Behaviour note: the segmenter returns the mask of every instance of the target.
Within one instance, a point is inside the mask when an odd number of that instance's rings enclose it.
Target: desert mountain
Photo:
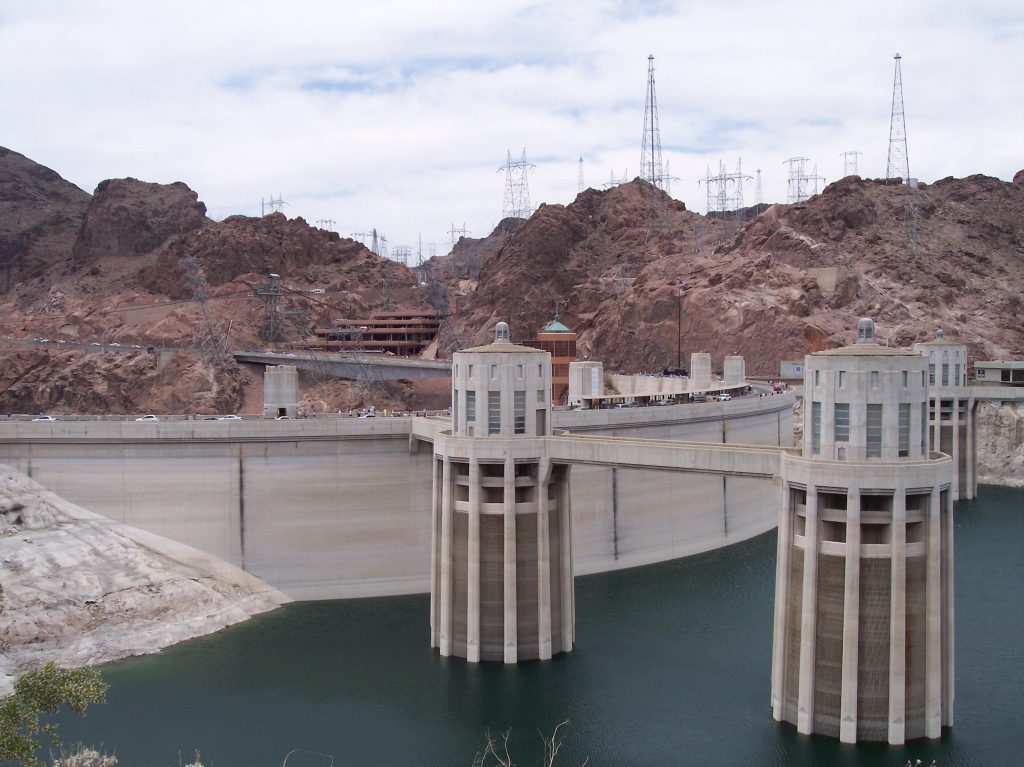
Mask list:
[[[797,205],[774,205],[745,223],[693,214],[659,190],[639,180],[604,191],[587,190],[568,206],[544,205],[483,264],[473,290],[462,299],[457,324],[477,342],[486,339],[497,319],[508,319],[517,338],[531,338],[551,317],[558,301],[562,320],[580,334],[580,352],[619,370],[651,370],[674,364],[677,352],[710,351],[718,365],[725,354],[744,354],[749,371],[776,376],[781,359],[800,360],[805,353],[846,343],[859,316],[874,316],[884,339],[897,346],[931,338],[938,327],[968,343],[974,356],[984,359],[1017,357],[1024,346],[1024,329],[1018,317],[1024,285],[1024,173],[1010,183],[983,176],[945,180],[917,187],[849,177],[828,186],[821,194]]]
[[[461,238],[450,256],[433,259],[424,267],[425,289],[407,267],[379,257],[357,242],[278,214],[211,221],[196,193],[183,183],[156,184],[130,179],[104,180],[90,196],[51,171],[12,151],[0,149],[0,330],[4,376],[0,384],[0,411],[21,412],[233,410],[254,399],[259,378],[206,354],[181,362],[170,380],[141,349],[136,356],[33,347],[30,339],[207,349],[212,337],[235,349],[267,344],[259,338],[269,309],[259,290],[269,272],[279,273],[283,290],[277,301],[284,348],[305,344],[312,328],[390,308],[452,310],[451,334],[471,343],[488,340],[498,319],[510,321],[516,339],[529,339],[556,313],[580,335],[579,355],[604,360],[609,369],[632,371],[675,366],[678,352],[709,351],[718,366],[724,354],[743,354],[751,373],[776,376],[780,361],[848,342],[857,317],[874,316],[883,339],[898,346],[932,337],[937,328],[968,343],[975,358],[1014,358],[1021,353],[1024,330],[1019,320],[1024,284],[1024,172],[1009,183],[979,175],[911,187],[849,176],[801,204],[753,208],[731,215],[702,216],[640,179],[605,191],[585,190],[569,205],[542,205],[529,220],[505,219],[487,238]],[[358,403],[361,394],[321,383],[316,407],[333,408]]]

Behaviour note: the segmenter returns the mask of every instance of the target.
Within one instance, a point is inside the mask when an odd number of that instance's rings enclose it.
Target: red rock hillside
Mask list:
[[[691,351],[710,351],[718,367],[724,354],[744,354],[749,372],[777,376],[781,360],[801,359],[805,353],[847,343],[859,316],[875,317],[882,339],[899,346],[932,337],[937,327],[968,342],[974,356],[986,359],[1018,356],[1024,346],[1024,329],[1018,317],[1024,285],[1024,173],[1010,183],[982,176],[944,180],[913,190],[905,186],[850,177],[833,184],[803,204],[771,207],[742,226],[694,214],[641,180],[605,191],[586,190],[570,206],[543,206],[482,266],[476,288],[461,301],[457,324],[477,342],[488,338],[497,319],[509,320],[516,338],[529,338],[551,318],[558,300],[563,321],[580,334],[580,355],[603,360],[611,370],[649,370],[675,364],[680,339],[684,358]]]

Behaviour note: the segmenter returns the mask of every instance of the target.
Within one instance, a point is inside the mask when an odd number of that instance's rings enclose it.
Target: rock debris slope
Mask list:
[[[32,666],[52,660],[63,666],[93,665],[157,651],[182,640],[208,634],[290,601],[289,597],[239,569],[192,548],[91,513],[64,500],[16,470],[0,464],[0,582],[3,588],[0,615],[0,697],[10,693],[15,677]]]

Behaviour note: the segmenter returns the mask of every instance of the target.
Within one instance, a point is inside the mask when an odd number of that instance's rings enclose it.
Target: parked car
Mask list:
[[[156,415],[148,414],[134,419],[138,422],[156,422],[160,420]]]
[[[228,421],[239,421],[244,420],[239,416],[234,414],[222,416],[217,420]]]
[[[56,417],[48,415],[40,415],[32,419],[33,421],[46,422],[50,422],[57,421]]]
[[[285,415],[280,415],[275,417],[275,420],[292,420],[291,416]]]
[[[732,397],[730,393],[723,393],[718,396],[719,401],[729,401],[733,398]]]

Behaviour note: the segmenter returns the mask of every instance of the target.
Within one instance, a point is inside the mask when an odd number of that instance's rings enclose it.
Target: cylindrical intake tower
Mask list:
[[[545,456],[545,438],[551,431],[551,365],[549,353],[510,343],[507,323],[498,322],[495,343],[453,354],[452,431],[439,433],[435,442],[431,600],[431,644],[444,655],[462,657],[472,662],[544,659],[572,649],[574,638],[574,601],[570,528],[568,466],[554,466]]]
[[[942,726],[953,724],[953,658],[952,463],[948,456],[929,452],[928,405],[928,360],[920,354],[877,345],[872,320],[861,319],[856,344],[806,356],[804,380],[804,438],[802,454],[783,456],[776,585],[772,679],[772,702],[774,719],[794,723],[801,733],[831,735],[845,742],[882,741],[897,744],[916,737],[939,738]]]

